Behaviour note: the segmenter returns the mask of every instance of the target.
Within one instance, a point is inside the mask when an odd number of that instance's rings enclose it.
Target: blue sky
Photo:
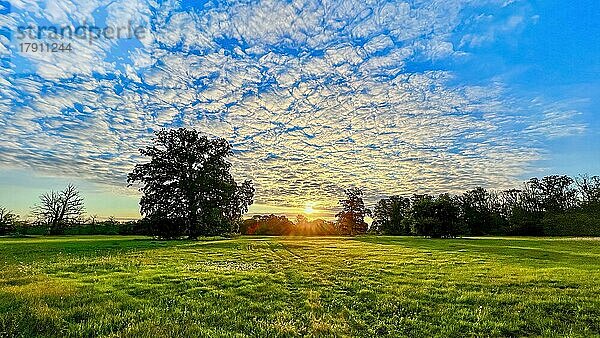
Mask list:
[[[590,0],[579,1],[574,5],[560,1],[463,0],[431,1],[168,1],[120,0],[110,1],[0,1],[1,49],[0,116],[0,204],[27,216],[38,195],[50,189],[60,189],[70,182],[77,183],[86,199],[88,214],[137,218],[137,191],[126,187],[126,175],[140,159],[136,150],[148,143],[156,129],[183,126],[228,139],[234,146],[233,168],[237,178],[254,180],[257,190],[255,212],[299,213],[309,203],[324,215],[331,214],[344,187],[363,186],[370,203],[389,194],[456,192],[477,186],[500,189],[513,187],[528,177],[559,173],[600,173],[600,4]],[[19,43],[32,41],[18,38],[18,27],[81,25],[116,28],[131,25],[145,28],[143,38],[68,39],[60,42],[71,43],[72,52],[21,53]]]

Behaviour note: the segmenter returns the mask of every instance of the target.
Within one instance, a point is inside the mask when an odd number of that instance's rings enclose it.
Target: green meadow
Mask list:
[[[600,336],[600,241],[592,239],[535,238],[489,238],[442,240],[406,237],[242,237],[234,239],[213,238],[196,241],[162,241],[144,237],[113,237],[72,237],[0,238],[0,337],[191,337],[205,337],[386,336],[395,337],[534,336],[577,337]]]

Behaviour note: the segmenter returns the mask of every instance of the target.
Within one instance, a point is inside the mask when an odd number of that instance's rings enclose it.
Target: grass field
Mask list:
[[[371,237],[347,238],[293,238],[289,237],[221,239],[194,241],[160,241],[139,237],[96,237],[0,238],[0,337],[67,336],[123,336],[127,337],[220,336],[403,336],[429,337],[496,336],[596,336],[600,335],[600,240],[535,238],[434,240],[413,238]]]

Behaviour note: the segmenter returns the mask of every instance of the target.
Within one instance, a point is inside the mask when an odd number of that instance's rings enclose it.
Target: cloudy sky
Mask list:
[[[138,194],[126,187],[126,175],[140,159],[137,149],[147,144],[158,128],[187,127],[227,139],[234,145],[233,167],[237,178],[254,180],[257,191],[253,212],[299,213],[309,204],[326,216],[334,208],[344,187],[363,186],[369,203],[389,194],[456,192],[475,187],[508,188],[529,177],[555,173],[600,173],[600,4],[595,0],[578,0],[576,4],[555,0],[423,0],[393,1],[293,0],[289,1],[121,0],[10,0],[0,2],[1,77],[0,82],[0,203],[26,216],[40,193],[75,182],[86,197],[88,213],[103,216],[138,217]],[[46,35],[23,37],[23,28],[62,27],[107,29],[140,28],[141,35],[53,38]],[[23,51],[21,43],[70,43],[71,51]]]

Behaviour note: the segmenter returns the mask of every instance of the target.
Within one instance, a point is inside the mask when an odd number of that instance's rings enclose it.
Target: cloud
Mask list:
[[[470,6],[470,1],[432,1],[418,5],[399,2],[367,3],[363,1],[267,1],[208,4],[202,9],[182,9],[177,2],[115,1],[109,2],[14,2],[15,20],[49,20],[56,22],[102,17],[106,25],[120,25],[133,19],[153,29],[143,42],[123,44],[119,39],[74,45],[75,54],[12,55],[13,68],[5,72],[0,88],[0,161],[6,165],[33,168],[38,171],[78,176],[111,186],[124,186],[127,173],[139,159],[137,149],[148,143],[155,129],[185,126],[228,139],[235,146],[234,166],[237,177],[254,179],[257,189],[257,203],[284,206],[302,206],[309,200],[331,208],[344,187],[364,186],[370,199],[396,193],[455,191],[478,185],[507,187],[543,154],[543,139],[580,133],[586,126],[572,122],[577,113],[551,103],[535,105],[511,95],[510,88],[498,82],[475,85],[458,84],[454,72],[437,65],[438,61],[461,57],[462,50],[454,44],[465,20],[460,14]],[[512,27],[523,24],[513,16],[505,24]],[[462,45],[475,43],[476,37],[464,37]]]
[[[532,15],[533,9],[529,1],[508,1],[498,6],[489,6],[489,3],[483,2],[478,4],[475,11],[466,11],[467,13],[463,19],[463,25],[460,29],[462,33],[460,40],[459,47],[467,50],[471,50],[484,47],[488,47],[499,41],[511,40],[518,36],[527,27],[538,22],[540,15]]]

